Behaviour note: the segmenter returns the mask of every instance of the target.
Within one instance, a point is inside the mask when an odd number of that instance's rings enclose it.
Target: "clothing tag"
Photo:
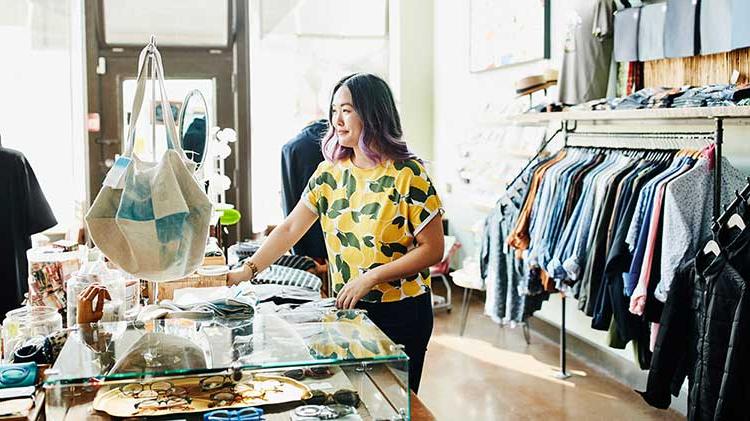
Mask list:
[[[740,76],[740,72],[739,71],[735,69],[732,73],[730,79],[730,84],[736,85],[738,81]]]
[[[125,180],[125,175],[129,166],[131,165],[133,159],[123,156],[119,156],[103,181],[103,185],[115,189],[120,189],[124,188]]]

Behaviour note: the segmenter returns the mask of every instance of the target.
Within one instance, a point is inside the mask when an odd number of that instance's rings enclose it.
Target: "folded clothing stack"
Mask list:
[[[296,323],[301,323],[320,322],[326,314],[335,309],[336,298],[327,298],[300,304],[292,304],[288,303],[279,305],[272,302],[266,302],[259,304],[257,310],[259,314],[272,314],[280,317],[285,320]]]
[[[639,109],[646,108],[649,104],[650,100],[653,96],[667,91],[667,88],[644,88],[626,97],[620,99],[613,107],[614,109],[618,110]]]
[[[254,255],[260,247],[260,244],[255,242],[241,242],[231,246],[228,250],[229,257],[228,261],[233,269],[242,265],[246,259]],[[273,263],[276,265],[288,267],[305,271],[315,271],[316,267],[315,261],[311,257],[298,255],[283,255]]]
[[[182,318],[199,320],[219,318],[229,320],[248,319],[254,317],[257,300],[253,294],[249,294],[237,285],[232,287],[202,288],[186,288],[175,291],[174,300],[165,300],[156,305],[150,305],[145,307],[138,316],[138,320],[149,320],[167,318]]]
[[[238,262],[253,255],[259,249],[261,245],[259,242],[251,241],[243,241],[230,246],[227,252],[228,256],[228,262],[230,265]]]
[[[295,286],[315,291],[320,291],[322,284],[322,280],[317,276],[305,271],[288,267],[276,265],[272,265],[260,273],[251,282],[255,284],[271,284],[289,286]]]
[[[640,90],[629,96],[611,99],[597,99],[569,108],[574,111],[593,110],[621,110],[651,108],[677,108],[700,107],[735,106],[750,105],[750,84],[735,85],[731,84],[716,84],[696,87],[686,86],[679,88],[647,88]]]
[[[712,107],[717,106],[734,106],[736,105],[733,99],[735,91],[735,85],[714,85],[705,88],[702,93],[706,96],[706,106]]]
[[[657,93],[649,99],[648,108],[668,108],[672,107],[674,99],[682,95],[690,87],[684,87],[682,88],[677,88],[664,91]]]
[[[674,99],[672,107],[677,108],[715,106],[732,106],[736,104],[731,100],[735,89],[734,85],[720,84],[716,85],[710,85],[699,87],[688,88],[685,93]]]

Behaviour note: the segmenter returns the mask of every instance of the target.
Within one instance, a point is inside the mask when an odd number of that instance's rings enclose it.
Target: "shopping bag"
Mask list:
[[[211,203],[190,170],[192,161],[187,158],[182,149],[165,91],[163,69],[159,52],[151,43],[141,52],[136,92],[130,120],[125,152],[113,169],[119,169],[119,162],[125,162],[124,183],[113,184],[105,182],[85,218],[91,238],[96,245],[109,259],[134,276],[155,281],[164,281],[182,278],[192,273],[202,263],[208,234]],[[133,156],[136,123],[143,103],[148,62],[153,64],[161,100],[163,118],[167,132],[167,149],[159,162],[144,162]]]

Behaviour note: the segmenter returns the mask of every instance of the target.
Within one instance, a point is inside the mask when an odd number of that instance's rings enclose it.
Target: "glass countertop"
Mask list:
[[[45,383],[49,385],[158,376],[191,375],[226,369],[270,369],[300,366],[331,365],[408,359],[403,350],[378,329],[362,310],[318,310],[314,311],[294,311],[281,314],[257,314],[248,320],[206,320],[168,319],[144,322],[121,322],[80,325],[71,329],[68,339],[52,369],[48,371]]]

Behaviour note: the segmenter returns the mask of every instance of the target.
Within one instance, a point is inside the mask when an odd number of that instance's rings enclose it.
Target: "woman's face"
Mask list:
[[[339,144],[345,147],[353,148],[357,146],[363,127],[363,122],[354,108],[350,90],[345,85],[339,88],[334,96],[332,104],[332,122]]]

